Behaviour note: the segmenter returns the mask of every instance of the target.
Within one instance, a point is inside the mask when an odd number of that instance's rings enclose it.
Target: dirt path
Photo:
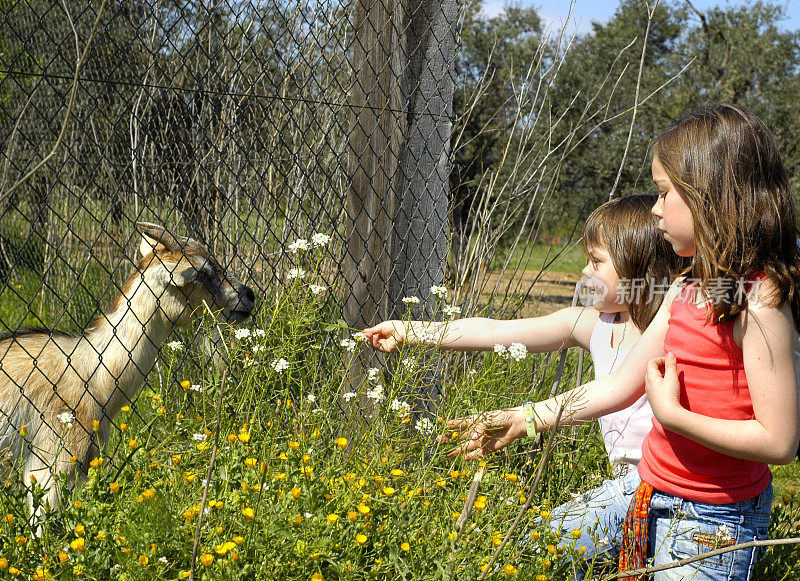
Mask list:
[[[528,295],[519,314],[520,317],[541,316],[552,312],[571,304],[575,286],[580,277],[580,274],[548,271],[543,273],[537,270],[527,270],[515,275],[513,283],[508,285],[508,273],[503,277],[504,281],[497,289],[497,295],[519,300]],[[497,283],[500,273],[496,272],[489,273],[485,291],[492,291]],[[484,293],[488,301],[489,292]]]

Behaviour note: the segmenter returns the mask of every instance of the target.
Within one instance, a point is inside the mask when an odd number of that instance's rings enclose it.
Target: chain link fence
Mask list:
[[[184,275],[187,260],[207,301],[225,309],[229,321],[283,290],[299,275],[298,238],[313,244],[314,233],[332,237],[324,247],[330,267],[319,274],[348,326],[356,329],[405,312],[401,297],[415,295],[422,301],[410,310],[415,317],[432,316],[435,299],[429,289],[444,283],[471,289],[457,298],[466,313],[476,310],[480,288],[448,264],[451,201],[449,180],[454,128],[453,100],[460,6],[457,1],[263,1],[213,0],[201,2],[162,0],[83,2],[30,0],[0,3],[0,324],[4,377],[19,394],[16,407],[34,406],[47,429],[43,405],[22,388],[37,372],[37,359],[57,358],[67,365],[41,372],[45,392],[52,398],[56,384],[70,379],[87,392],[93,375],[114,374],[109,346],[123,324],[110,316],[137,292],[135,268],[143,232],[161,243],[171,282]],[[79,336],[92,318],[109,329],[106,344],[92,344],[93,371],[75,370],[65,332]],[[136,397],[116,381],[123,395],[91,396],[105,418]],[[534,199],[517,195],[515,210],[530,224]],[[169,290],[149,288],[157,311],[169,308]],[[27,357],[33,364],[23,372],[9,371],[12,357]],[[78,393],[71,400],[56,394],[74,412],[84,396]],[[132,361],[139,346],[134,340],[128,353],[115,354]],[[49,334],[29,333],[27,326],[60,330]],[[10,413],[7,423],[18,431],[22,419]],[[157,350],[163,335],[143,340]],[[476,243],[467,241],[458,248],[475,253]],[[485,273],[489,256],[477,257]],[[526,188],[539,191],[543,177]],[[150,322],[137,319],[140,334]],[[146,376],[149,366],[131,372]]]

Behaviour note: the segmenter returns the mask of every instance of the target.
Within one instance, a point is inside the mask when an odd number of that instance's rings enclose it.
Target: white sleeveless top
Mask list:
[[[627,408],[598,418],[605,447],[615,476],[621,476],[638,467],[638,463],[642,455],[642,442],[652,426],[653,413],[645,395],[642,395],[637,401]],[[604,377],[617,369],[630,350],[616,350],[611,343],[613,322],[617,313],[600,313],[600,317],[593,330],[590,340],[590,351],[594,366],[595,378]]]

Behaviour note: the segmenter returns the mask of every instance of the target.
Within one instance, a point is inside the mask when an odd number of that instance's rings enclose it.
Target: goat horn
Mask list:
[[[162,226],[146,222],[137,222],[136,226],[139,231],[162,244],[170,251],[183,251],[187,243],[188,239],[184,237],[179,237],[174,235]]]

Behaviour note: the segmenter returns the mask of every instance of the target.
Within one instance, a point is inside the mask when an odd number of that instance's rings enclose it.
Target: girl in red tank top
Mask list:
[[[616,372],[534,406],[501,410],[448,422],[448,429],[458,431],[463,442],[454,452],[473,457],[501,448],[532,431],[553,428],[562,409],[561,424],[585,421],[624,408],[646,391],[654,414],[653,427],[643,443],[639,488],[619,485],[631,498],[630,507],[602,506],[593,509],[610,526],[609,543],[619,550],[621,570],[668,563],[709,551],[766,537],[771,507],[771,477],[768,464],[789,464],[797,452],[800,429],[794,359],[800,325],[800,252],[789,185],[774,138],[762,122],[741,106],[720,104],[689,113],[657,138],[653,149],[652,174],[660,196],[653,209],[663,235],[678,255],[691,258],[691,265],[670,288],[655,318]],[[748,579],[760,551],[750,546],[654,574],[656,579]]]

